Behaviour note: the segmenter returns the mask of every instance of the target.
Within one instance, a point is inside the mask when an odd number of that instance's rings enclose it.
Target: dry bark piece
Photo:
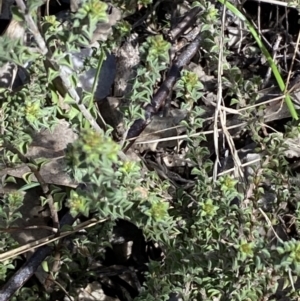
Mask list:
[[[116,67],[117,65],[116,75],[114,83],[114,97],[122,97],[132,90],[132,81],[136,74],[136,68],[140,61],[140,56],[137,41],[136,43],[137,35],[133,33],[128,39],[118,50],[116,54]]]
[[[179,126],[180,122],[187,116],[187,112],[182,111],[178,110],[177,115],[173,116],[161,117],[157,115],[153,117],[152,121],[149,124],[143,132],[138,138],[135,142],[135,148],[140,151],[144,151],[149,149],[154,152],[158,146],[164,148],[168,147],[172,148],[178,145],[178,140],[174,140],[162,142],[155,142],[147,144],[141,144],[141,142],[177,136],[181,134],[186,130],[184,126]],[[169,113],[172,114],[172,112]]]
[[[199,13],[201,12],[202,8],[198,7],[191,8],[181,22],[176,25],[176,27],[171,30],[168,35],[169,35],[171,41],[174,41],[180,35],[186,31],[194,22],[194,20]]]
[[[84,289],[80,289],[78,292],[78,298],[75,298],[74,301],[92,301],[96,300],[101,301],[119,301],[119,299],[117,298],[113,298],[106,295],[105,294],[100,283],[95,281],[93,282],[88,284]],[[64,299],[69,301],[69,298],[66,298]]]

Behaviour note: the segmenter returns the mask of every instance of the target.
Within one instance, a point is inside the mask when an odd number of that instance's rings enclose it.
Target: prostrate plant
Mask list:
[[[120,218],[131,220],[138,224],[143,225],[143,229],[146,235],[153,239],[158,239],[161,235],[166,236],[174,225],[168,214],[169,204],[162,199],[162,192],[166,189],[160,184],[158,182],[147,181],[141,177],[141,168],[140,164],[130,161],[121,162],[118,158],[119,145],[114,142],[108,136],[92,132],[83,131],[75,143],[68,148],[67,153],[67,164],[70,168],[78,181],[84,184],[82,188],[71,192],[68,202],[71,212],[74,216],[80,213],[87,216],[92,212],[101,219],[106,218],[113,220]],[[155,232],[155,227],[162,227],[162,233]]]
[[[125,120],[127,120],[127,126],[136,119],[144,118],[144,111],[141,109],[150,103],[158,83],[161,79],[161,72],[167,69],[169,61],[169,55],[170,43],[164,40],[163,36],[159,35],[147,37],[145,42],[140,46],[141,62],[138,67],[136,76],[133,84],[132,91],[129,96],[130,98],[130,103],[127,110],[125,107]]]
[[[7,193],[0,202],[0,211],[1,227],[6,228],[13,226],[16,220],[21,217],[19,210],[23,203],[23,196],[21,192],[16,191],[16,192]],[[0,251],[4,253],[17,246],[17,244],[8,233],[2,233],[0,241]],[[11,258],[0,263],[0,281],[5,281],[7,277],[8,270],[13,270],[15,267]]]
[[[295,189],[287,190],[286,185],[290,177],[283,153],[284,149],[283,138],[259,140],[255,134],[253,139],[265,146],[265,164],[254,170],[249,180],[253,194],[246,200],[239,188],[250,188],[229,176],[220,177],[214,184],[209,176],[212,169],[212,162],[206,159],[209,151],[201,145],[205,137],[199,134],[198,138],[187,138],[187,155],[193,167],[190,177],[194,179],[194,185],[188,189],[178,186],[169,195],[170,182],[159,178],[157,173],[148,171],[141,163],[119,159],[120,146],[111,139],[110,131],[92,130],[90,121],[85,119],[79,105],[83,104],[96,120],[97,114],[92,98],[94,90],[89,92],[83,91],[79,103],[70,96],[68,88],[59,85],[57,80],[61,79],[61,66],[74,70],[70,55],[91,42],[98,23],[105,22],[107,4],[94,0],[86,0],[73,18],[73,28],[62,26],[54,16],[43,19],[42,28],[47,47],[51,50],[51,56],[46,58],[37,52],[29,55],[28,47],[3,38],[1,44],[2,62],[13,62],[23,67],[29,60],[31,80],[19,91],[2,90],[1,111],[3,115],[1,137],[1,159],[4,166],[18,166],[32,139],[32,133],[46,128],[53,129],[59,119],[66,119],[78,135],[78,139],[67,147],[65,161],[68,173],[81,184],[75,189],[70,189],[65,204],[73,216],[93,217],[103,222],[71,241],[78,252],[71,252],[69,248],[61,248],[61,268],[51,276],[72,296],[77,296],[77,289],[87,286],[90,276],[96,276],[90,269],[90,258],[100,260],[104,255],[104,248],[110,244],[114,222],[118,219],[130,221],[143,230],[144,237],[157,243],[163,255],[163,261],[150,260],[145,282],[136,300],[169,300],[171,292],[177,294],[185,300],[258,300],[271,297],[276,291],[278,278],[286,281],[288,286],[293,286],[288,282],[299,274],[299,244],[294,240],[286,242],[279,240],[274,244],[266,234],[270,228],[267,223],[268,218],[274,224],[279,223],[278,213],[280,206],[296,197]],[[125,121],[127,125],[144,116],[141,108],[149,103],[169,64],[170,43],[159,34],[147,38],[140,47],[141,60],[133,86],[129,107],[125,113]],[[204,92],[202,84],[195,73],[183,70],[176,87],[177,97],[181,99],[181,108],[188,111],[188,119],[184,122],[190,135],[202,130],[202,111],[197,104]],[[212,67],[217,66],[219,46],[216,40],[220,34],[219,14],[213,3],[204,2],[199,4],[205,9],[201,16],[203,39],[201,43],[204,60]],[[19,209],[23,201],[22,193],[16,192],[3,195],[0,217],[4,227],[11,227],[15,219],[20,217]],[[102,44],[85,63],[82,72],[92,66],[100,66],[105,52],[130,31],[123,20],[116,28],[111,39]],[[225,80],[232,95],[239,95],[244,91],[242,85],[247,83],[240,77],[241,71],[226,64]],[[266,209],[260,202],[263,192],[262,184],[272,182],[277,199]],[[49,299],[49,294],[40,291],[38,286],[21,289],[19,293],[25,300]],[[0,252],[14,248],[16,243],[6,234],[1,235]],[[62,207],[66,191],[51,187],[57,209]],[[12,259],[0,264],[0,279],[4,282],[10,269],[14,268]],[[77,89],[79,81],[79,73],[70,71],[70,88]],[[152,1],[114,1],[127,8],[134,4],[147,5]],[[42,157],[31,163],[38,171],[44,162]],[[65,102],[63,107],[58,91],[62,87]],[[30,7],[29,12],[34,16],[37,7]],[[250,93],[256,88],[250,85],[246,90]],[[8,51],[12,45],[16,46],[14,52]],[[229,85],[234,78],[238,85]],[[296,201],[294,205],[298,214],[299,206]],[[48,262],[55,262],[55,258],[49,257]],[[295,223],[300,224],[298,215]],[[30,185],[29,177],[25,178]],[[17,14],[23,20],[24,16]]]
[[[0,37],[1,43],[1,64],[14,64],[23,70],[25,66],[28,77],[16,91],[12,91],[9,87],[1,89],[1,132],[0,136],[1,152],[1,168],[16,168],[21,164],[27,164],[38,173],[47,159],[41,157],[34,160],[25,157],[28,147],[32,141],[32,135],[44,129],[52,130],[57,124],[60,119],[66,118],[72,127],[80,131],[83,127],[90,128],[89,121],[85,120],[75,101],[68,96],[68,91],[59,88],[56,80],[61,77],[60,70],[56,67],[62,65],[73,67],[65,53],[69,51],[79,51],[79,46],[89,45],[94,30],[99,22],[104,22],[107,18],[107,4],[99,1],[85,1],[85,3],[73,18],[73,29],[62,28],[54,16],[46,17],[42,25],[43,33],[48,49],[47,57],[43,56],[40,51],[23,44],[20,40],[15,40],[6,36]],[[12,226],[16,218],[22,218],[19,211],[23,201],[23,196],[17,192],[1,195],[1,227],[8,228]],[[1,233],[1,253],[13,249],[16,245],[9,235]],[[7,276],[7,269],[12,269],[12,259],[0,263],[1,279],[5,280]],[[22,176],[26,183],[23,190],[36,186],[31,180],[32,171]],[[50,187],[54,196],[54,200],[60,200],[56,207],[61,209],[61,197],[57,196],[64,194],[56,187]],[[86,103],[83,94],[83,101],[93,115],[97,116],[95,107],[91,105],[91,95]],[[27,15],[36,16],[37,7],[29,3]],[[78,79],[78,74],[74,73],[71,77],[72,87],[66,87],[70,89],[77,87]],[[24,21],[24,15],[14,8],[13,13],[15,18],[20,21]],[[14,177],[2,177],[2,186],[9,182],[17,182]],[[59,93],[64,92],[66,101],[63,106]],[[45,197],[41,196],[42,205],[45,201]]]

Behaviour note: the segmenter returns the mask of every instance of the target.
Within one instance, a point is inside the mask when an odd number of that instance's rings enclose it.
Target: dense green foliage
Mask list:
[[[300,297],[293,288],[300,271],[300,244],[294,239],[287,241],[269,238],[274,226],[280,224],[288,203],[295,207],[294,223],[298,229],[300,221],[299,208],[296,198],[299,189],[289,181],[290,177],[288,165],[284,156],[284,137],[260,138],[257,134],[259,127],[255,128],[253,139],[265,148],[261,166],[253,168],[250,178],[237,180],[228,175],[220,177],[214,183],[212,177],[213,162],[207,157],[208,151],[201,143],[207,138],[201,134],[187,140],[187,157],[193,167],[190,176],[194,181],[193,187],[188,190],[160,178],[155,171],[150,171],[140,162],[120,159],[121,146],[112,139],[112,128],[96,132],[68,92],[64,96],[63,103],[53,80],[61,76],[60,69],[44,66],[45,56],[37,52],[31,52],[20,42],[0,37],[1,63],[13,62],[21,67],[30,60],[28,69],[31,79],[21,90],[12,92],[9,88],[1,88],[1,167],[15,167],[24,163],[22,159],[31,143],[33,133],[42,129],[54,129],[60,119],[66,119],[79,138],[67,148],[64,160],[67,173],[82,185],[77,189],[66,189],[50,186],[56,208],[68,207],[72,215],[96,218],[105,222],[87,230],[84,239],[74,239],[78,248],[85,248],[92,258],[99,257],[99,249],[109,245],[114,221],[118,219],[129,220],[141,229],[147,240],[155,241],[162,250],[164,258],[160,261],[150,261],[146,279],[139,296],[134,300],[168,300],[171,293],[177,293],[185,300],[271,300],[281,280],[292,298]],[[85,4],[73,17],[73,28],[64,27],[52,16],[44,18],[41,26],[46,44],[52,52],[48,58],[58,66],[68,66],[72,69],[72,63],[65,53],[76,50],[83,45],[88,45],[98,22],[107,20],[106,12],[107,4],[93,0],[84,0]],[[170,63],[169,51],[171,44],[159,33],[145,38],[140,47],[141,60],[130,96],[131,102],[124,115],[124,123],[127,127],[136,119],[143,116],[142,105],[149,102]],[[196,105],[203,94],[204,87],[194,72],[184,70],[175,88],[176,96],[181,99],[181,108],[188,111],[188,119],[184,121],[190,135],[197,133],[202,129],[202,110]],[[202,59],[207,61],[212,70],[217,70],[220,49],[218,43],[221,27],[219,10],[209,1],[195,1],[194,5],[203,6],[203,13],[199,15],[197,23],[202,24]],[[53,277],[64,286],[71,296],[76,296],[75,288],[84,287],[91,273],[84,253],[73,254],[66,249],[61,257],[62,267]],[[239,69],[226,60],[231,54],[230,49],[224,49],[224,84],[234,104],[241,94],[249,104],[255,101],[260,80],[256,75],[245,81]],[[23,176],[26,183],[23,189],[3,195],[0,208],[1,227],[9,229],[20,216],[19,210],[23,201],[22,190],[32,189],[31,172]],[[114,49],[130,34],[129,22],[121,21],[114,28],[112,35],[95,50],[92,57],[85,62],[86,66],[98,66],[106,52]],[[41,300],[41,294],[46,301],[49,295],[40,293],[38,286],[20,289],[20,300]],[[152,0],[129,1],[113,1],[116,6],[129,12],[137,6],[152,6]],[[260,202],[265,190],[260,183],[272,182],[272,191],[277,197],[266,209]],[[0,280],[4,283],[14,269],[15,259],[9,259],[0,263]],[[81,102],[96,120],[98,112],[93,102],[93,93],[83,92]],[[16,242],[6,233],[0,233],[0,253],[16,248]],[[48,161],[43,157],[26,163],[38,170]],[[72,87],[77,87],[79,74],[74,73],[69,76]],[[81,276],[72,280],[68,275],[79,271]],[[17,180],[12,177],[2,178],[3,184]],[[37,7],[32,5],[30,12],[34,18]],[[298,129],[291,126],[289,132],[298,134]],[[252,194],[245,197],[251,186]],[[24,18],[19,12],[16,17]]]

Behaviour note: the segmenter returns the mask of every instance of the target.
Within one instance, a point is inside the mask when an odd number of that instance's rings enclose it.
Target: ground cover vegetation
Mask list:
[[[300,248],[299,168],[300,146],[298,117],[299,101],[299,28],[298,3],[245,1],[119,0],[46,1],[16,0],[1,3],[2,33],[0,39],[0,175],[0,300],[225,300],[299,300]]]

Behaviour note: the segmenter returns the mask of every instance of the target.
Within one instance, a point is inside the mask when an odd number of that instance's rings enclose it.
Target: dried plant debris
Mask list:
[[[48,235],[53,234],[48,226],[51,217],[48,208],[44,208],[41,204],[40,199],[40,189],[36,188],[37,189],[32,189],[26,192],[20,192],[23,194],[24,200],[22,207],[20,209],[21,215],[22,213],[22,218],[18,218],[14,223],[14,230],[11,231],[10,234],[21,246],[26,244],[48,236]],[[2,193],[9,193],[17,190],[21,188],[24,184],[22,179],[15,184],[9,184],[4,187]],[[1,227],[3,227],[3,220],[0,220]],[[49,228],[49,230],[44,229]]]
[[[36,159],[43,158],[49,161],[41,168],[40,173],[46,183],[74,187],[78,186],[76,182],[72,180],[65,170],[64,157],[65,153],[64,152],[68,144],[74,142],[77,138],[77,134],[74,133],[65,120],[60,120],[54,130],[55,131],[45,130],[33,134],[31,143],[26,154],[28,158]],[[24,164],[15,168],[5,168],[0,171],[1,178],[5,175],[13,176],[18,178],[22,178],[24,174],[30,172],[29,168]],[[33,175],[32,181],[37,181]]]
[[[15,40],[19,40],[22,42],[26,42],[26,30],[24,24],[24,22],[12,19],[4,32],[4,36],[8,37]]]
[[[118,50],[116,54],[116,65],[117,63],[116,75],[114,83],[114,97],[122,97],[130,92],[131,92],[133,79],[135,78],[137,66],[139,64],[140,60],[139,46],[137,40],[137,34],[132,34],[124,43]]]
[[[180,125],[181,121],[187,117],[187,112],[183,110],[174,110],[169,112],[170,116],[154,116],[150,123],[139,137],[135,142],[135,144],[141,152],[142,151],[149,149],[154,152],[157,148],[157,147],[165,149],[168,148],[173,148],[179,145],[179,141],[175,139],[170,141],[152,142],[146,143],[149,141],[166,138],[179,136],[179,135],[183,134],[186,130],[185,126]]]
[[[117,298],[110,297],[105,294],[100,283],[95,281],[91,283],[90,283],[83,289],[78,290],[78,298],[73,300],[76,301],[92,301],[96,300],[103,301],[119,301],[119,299]],[[67,300],[68,300],[67,296],[66,299]]]

